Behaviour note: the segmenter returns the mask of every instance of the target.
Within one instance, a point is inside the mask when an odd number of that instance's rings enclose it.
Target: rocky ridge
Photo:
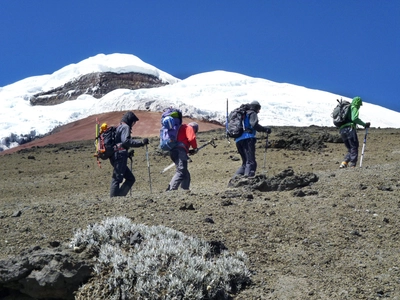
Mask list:
[[[143,88],[153,88],[167,85],[168,83],[164,82],[155,76],[147,74],[131,72],[125,73],[101,72],[97,72],[80,76],[80,77],[61,86],[54,89],[36,94],[31,97],[30,100],[31,105],[56,105],[68,101],[74,100],[83,94],[87,94],[96,98],[100,98],[112,91],[116,89],[129,89],[133,90]]]

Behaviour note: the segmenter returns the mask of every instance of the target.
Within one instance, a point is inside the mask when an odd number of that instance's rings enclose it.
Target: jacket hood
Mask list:
[[[249,105],[250,110],[256,111],[256,112],[260,111],[261,107],[260,103],[257,101],[252,101]]]
[[[135,122],[139,121],[138,117],[132,112],[130,111],[124,114],[121,120],[121,122],[127,123],[126,124],[130,127],[132,127],[132,124]]]
[[[190,122],[188,125],[192,127],[195,133],[197,133],[199,128],[199,127],[198,123],[194,122]]]
[[[356,108],[360,108],[361,105],[362,107],[362,101],[361,97],[357,97],[359,96],[355,97],[354,97],[352,101],[352,106],[355,106]]]

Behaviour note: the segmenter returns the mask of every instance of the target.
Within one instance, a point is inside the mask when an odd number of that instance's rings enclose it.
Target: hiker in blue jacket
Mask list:
[[[129,111],[124,114],[116,131],[116,143],[114,155],[110,157],[110,162],[113,167],[113,171],[110,192],[110,197],[122,196],[126,196],[135,182],[135,178],[132,172],[127,165],[127,161],[130,154],[133,155],[132,149],[128,154],[128,149],[132,147],[141,147],[146,145],[150,142],[146,137],[142,141],[131,139],[131,132],[132,128],[139,119],[137,117],[133,112]],[[124,183],[120,186],[124,179],[125,179]]]
[[[254,177],[257,169],[257,164],[255,155],[256,151],[255,147],[256,141],[256,132],[265,132],[268,134],[272,132],[270,128],[259,125],[258,114],[261,108],[261,106],[258,101],[254,101],[249,104],[249,108],[246,113],[244,120],[244,126],[245,130],[241,136],[235,139],[237,149],[240,155],[242,160],[242,164],[235,173],[234,177],[238,175],[243,175],[247,177]]]
[[[359,110],[362,105],[362,101],[361,97],[354,97],[352,101],[350,109],[348,113],[348,122],[341,126],[339,131],[342,139],[347,149],[347,152],[342,163],[340,165],[341,169],[349,167],[355,167],[358,159],[359,142],[356,129],[357,125],[361,125],[365,128],[370,128],[370,122],[364,123],[359,117]]]

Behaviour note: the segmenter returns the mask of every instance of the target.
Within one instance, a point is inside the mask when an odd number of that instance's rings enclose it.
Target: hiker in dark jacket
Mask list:
[[[139,120],[133,112],[126,112],[123,116],[116,130],[116,143],[117,143],[114,155],[110,157],[110,162],[113,167],[113,171],[110,192],[110,197],[122,196],[126,196],[135,182],[135,178],[132,172],[127,165],[127,161],[129,156],[128,149],[132,147],[142,147],[149,143],[148,139],[144,137],[143,141],[135,140],[131,138],[131,131],[133,126]],[[120,185],[125,178],[124,184]],[[132,149],[130,154],[133,155]]]
[[[238,175],[243,175],[249,177],[254,177],[257,169],[257,164],[255,156],[256,132],[266,132],[267,134],[271,133],[271,129],[260,125],[257,114],[260,112],[261,106],[258,101],[254,101],[250,103],[250,104],[244,120],[244,126],[245,130],[241,136],[235,139],[237,149],[240,155],[242,160],[242,164],[236,172],[234,177]]]
[[[349,112],[348,111],[349,117],[348,115],[349,122],[341,126],[339,131],[342,139],[347,149],[347,153],[344,157],[344,161],[340,164],[340,168],[355,167],[358,159],[358,154],[359,142],[356,129],[358,124],[366,128],[370,128],[370,122],[364,123],[359,117],[359,110],[362,105],[362,98],[358,97],[353,98]]]
[[[170,151],[170,159],[174,162],[176,167],[176,171],[168,186],[167,191],[172,190],[176,190],[180,187],[184,190],[189,190],[191,181],[191,177],[188,168],[188,154],[192,155],[197,152],[197,145],[196,134],[198,131],[198,125],[196,122],[192,122],[188,124],[182,124],[179,129],[177,136],[178,145]]]

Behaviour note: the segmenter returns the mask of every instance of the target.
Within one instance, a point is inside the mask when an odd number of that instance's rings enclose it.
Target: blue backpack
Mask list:
[[[171,108],[167,108],[163,113],[161,119],[160,142],[160,146],[161,150],[165,151],[169,151],[176,147],[180,143],[177,141],[177,137],[179,129],[182,124],[182,113],[179,109]]]

